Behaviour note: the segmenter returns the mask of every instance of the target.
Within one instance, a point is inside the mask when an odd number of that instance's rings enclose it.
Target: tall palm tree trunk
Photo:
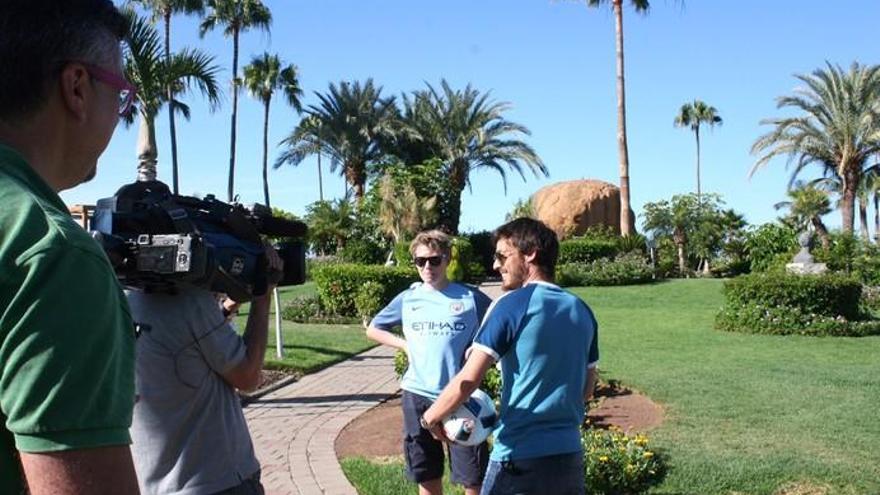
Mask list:
[[[698,205],[701,205],[701,179],[700,142],[699,126],[695,127],[696,145],[696,189]]]
[[[844,233],[852,234],[854,229],[854,216],[855,200],[857,196],[857,190],[859,183],[858,172],[848,169],[844,169],[842,176],[843,189],[841,205],[842,227]]]
[[[265,99],[264,112],[263,139],[263,156],[262,173],[265,205],[271,209],[268,176],[268,133],[270,105],[271,97]]]
[[[366,174],[363,163],[353,166],[351,165],[345,168],[345,175],[347,184],[351,185],[353,191],[356,204],[360,205],[364,196],[365,190]]]
[[[179,193],[178,163],[177,154],[176,128],[174,110],[173,87],[169,84],[167,88],[168,108],[170,137],[172,164],[172,187],[175,194]],[[167,9],[163,14],[164,18],[165,38],[165,52],[166,64],[170,66],[171,57],[170,42],[171,9]]]
[[[810,220],[819,237],[822,244],[823,249],[828,250],[830,247],[831,241],[829,233],[826,227],[819,216],[815,216]]]
[[[620,225],[621,235],[626,236],[632,234],[634,229],[633,220],[630,214],[631,209],[630,203],[629,166],[626,125],[625,90],[623,23],[622,0],[613,0],[613,9],[615,14],[616,28],[617,85],[618,105],[618,132],[617,137],[618,141],[620,184]]]
[[[317,155],[318,176],[319,194],[319,200],[322,201],[324,200],[323,194],[322,175],[321,154],[320,150]]]
[[[232,86],[233,100],[231,120],[230,155],[227,200],[232,203],[234,196],[235,153],[236,147],[236,126],[237,114],[238,92],[237,70],[238,64],[239,38],[239,29],[234,27],[233,34],[233,75]]]
[[[466,185],[466,163],[456,161],[451,164],[449,172],[450,178],[450,193],[447,204],[446,217],[439,219],[439,225],[440,229],[451,235],[457,235],[460,221],[462,195]]]
[[[860,234],[863,240],[866,242],[870,241],[869,234],[868,220],[867,209],[868,207],[867,202],[867,198],[859,196],[858,201],[859,214],[860,226]]]
[[[138,158],[137,175],[137,181],[151,181],[156,180],[157,154],[155,131],[154,116],[149,116],[141,111],[139,119],[140,121],[138,130],[137,153]]]
[[[876,190],[873,195],[874,217],[875,228],[874,239],[875,243],[880,244],[880,190]]]

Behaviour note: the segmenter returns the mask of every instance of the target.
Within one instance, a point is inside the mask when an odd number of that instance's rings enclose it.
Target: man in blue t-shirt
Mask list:
[[[585,490],[580,429],[585,413],[585,400],[593,393],[598,359],[597,323],[591,310],[582,300],[552,284],[558,252],[558,241],[554,232],[536,219],[519,218],[496,229],[495,267],[502,275],[502,289],[510,291],[496,301],[490,309],[477,335],[462,371],[454,377],[421,419],[436,438],[444,438],[440,421],[456,409],[479,385],[489,367],[497,361],[502,365],[502,393],[498,424],[488,470],[482,488],[482,495],[509,493],[528,494],[582,495]]]
[[[446,270],[450,260],[451,244],[449,237],[441,231],[433,230],[418,234],[409,247],[422,281],[399,294],[373,318],[366,332],[368,337],[383,344],[406,350],[409,366],[401,381],[404,422],[403,443],[408,478],[419,485],[419,495],[438,495],[442,493],[442,478],[444,462],[443,444],[420,425],[419,418],[455,374],[461,370],[466,349],[470,346],[491,299],[477,289],[448,281]],[[464,485],[466,495],[478,495],[488,462],[488,449],[485,443],[472,447],[449,444],[449,454],[453,483]],[[403,326],[403,339],[390,331],[397,325]]]

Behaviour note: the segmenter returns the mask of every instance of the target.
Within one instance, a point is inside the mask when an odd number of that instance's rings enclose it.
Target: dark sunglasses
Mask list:
[[[494,258],[498,263],[503,265],[508,257],[508,256],[500,252],[496,251],[493,256],[494,256]]]
[[[422,257],[415,257],[414,260],[415,265],[420,268],[424,267],[428,263],[433,267],[439,266],[444,258],[442,255],[436,255],[438,256]]]

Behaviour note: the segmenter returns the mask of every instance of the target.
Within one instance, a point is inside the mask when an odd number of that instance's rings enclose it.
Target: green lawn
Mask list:
[[[666,482],[653,492],[665,494],[778,494],[783,486],[796,486],[787,494],[878,494],[880,485],[880,337],[848,338],[783,337],[724,333],[712,329],[713,318],[722,301],[720,280],[680,280],[645,286],[575,289],[595,310],[600,326],[601,371],[605,378],[616,378],[650,396],[665,408],[666,422],[651,433],[655,444],[668,454],[672,467]],[[369,479],[401,473],[401,464],[377,467],[383,474],[366,475],[368,464],[349,460],[342,466],[363,494],[411,493],[413,488],[391,491],[383,487],[371,489]]]
[[[418,493],[415,485],[406,479],[402,462],[375,462],[359,457],[353,457],[341,460],[341,465],[347,477],[353,481],[360,495],[377,495],[410,494]],[[444,482],[443,494],[448,495],[462,495],[465,491],[459,486],[450,484],[448,480],[450,476],[447,465],[446,473],[443,478]]]
[[[336,325],[298,324],[282,320],[282,328],[284,348],[284,358],[276,359],[274,307],[274,303],[269,320],[269,340],[266,353],[266,368],[286,369],[301,373],[310,373],[344,360],[376,345],[365,337],[363,327],[359,325]],[[299,295],[314,293],[315,285],[311,282],[301,286],[286,287],[280,288],[282,304]],[[244,304],[234,322],[239,331],[243,331],[247,322],[248,306]]]

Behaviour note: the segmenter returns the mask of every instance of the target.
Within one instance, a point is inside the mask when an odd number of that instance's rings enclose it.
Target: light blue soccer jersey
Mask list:
[[[449,381],[463,367],[465,351],[470,345],[491,300],[479,290],[452,282],[442,290],[436,290],[419,282],[396,296],[388,305],[373,318],[371,325],[378,329],[388,331],[401,324],[407,345],[409,366],[401,381],[401,388],[410,392],[435,399]]]
[[[598,361],[598,342],[597,323],[591,310],[582,300],[553,284],[542,282],[532,282],[499,298],[490,309],[475,339],[474,348],[491,355],[502,364],[502,397],[491,460],[499,461],[526,459],[581,451],[579,428],[584,418],[584,391],[588,367],[594,367]]]

